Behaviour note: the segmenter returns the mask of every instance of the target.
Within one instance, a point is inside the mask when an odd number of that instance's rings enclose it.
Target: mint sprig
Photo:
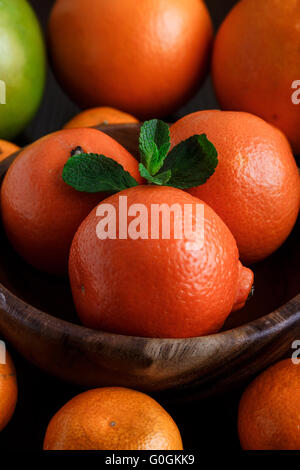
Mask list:
[[[166,185],[169,181],[172,175],[171,170],[169,170],[159,173],[156,175],[152,176],[141,162],[139,165],[139,171],[142,177],[152,184],[161,185]]]
[[[62,177],[64,181],[78,191],[91,193],[104,192],[115,193],[131,187],[137,186],[138,182],[118,163],[114,160],[105,156],[96,154],[74,154],[67,162],[63,170]]]
[[[173,148],[167,157],[161,171],[164,173],[171,170],[171,177],[166,183],[166,185],[184,189],[195,187],[204,184],[213,174],[218,164],[218,154],[213,144],[208,140],[206,134],[195,135],[182,142]]]
[[[139,140],[139,146],[141,162],[148,171],[151,176],[154,176],[160,170],[169,151],[171,144],[169,126],[162,121],[155,119],[150,121],[146,121],[141,128]]]
[[[170,132],[167,124],[158,120],[144,122],[141,131],[139,141],[141,160],[139,167],[140,174],[148,183],[163,186],[171,186],[182,189],[186,189],[204,184],[213,174],[218,164],[218,156],[217,151],[205,134],[195,135],[180,143],[171,149]],[[80,153],[81,147],[77,147],[78,151],[72,153],[63,170],[63,180],[69,185],[79,191],[91,193],[103,192],[115,193],[131,187],[137,186],[138,182],[119,164],[114,160],[103,155]]]

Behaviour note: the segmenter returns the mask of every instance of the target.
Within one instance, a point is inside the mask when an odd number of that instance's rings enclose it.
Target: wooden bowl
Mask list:
[[[2,226],[0,228],[0,330],[4,338],[8,341],[26,358],[40,368],[64,380],[89,387],[113,385],[130,387],[150,392],[163,392],[173,399],[197,398],[223,391],[249,377],[290,351],[292,341],[300,338],[300,302],[299,287],[300,273],[299,222],[288,240],[272,257],[252,267],[255,273],[255,294],[244,309],[231,315],[220,333],[210,336],[187,339],[152,339],[111,334],[86,328],[80,325],[75,312],[68,282],[38,272],[24,262],[12,249],[5,237]],[[139,125],[102,126],[101,130],[112,136],[136,155]],[[15,155],[0,163],[0,178],[4,175]]]

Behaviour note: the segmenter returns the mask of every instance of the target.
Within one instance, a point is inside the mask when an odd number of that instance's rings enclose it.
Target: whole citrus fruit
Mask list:
[[[8,237],[16,250],[24,259],[37,268],[55,274],[64,274],[67,270],[69,250],[74,235],[81,222],[97,204],[107,196],[103,193],[91,194],[78,192],[66,184],[62,178],[63,167],[74,151],[103,154],[115,160],[123,166],[137,181],[141,181],[137,162],[132,155],[113,139],[94,128],[63,130],[42,138],[22,151],[9,169],[4,179],[1,190],[1,206],[3,223]]]
[[[14,366],[12,361],[8,353],[6,351],[6,360],[5,364],[0,363],[0,432],[4,429],[10,420],[14,412],[17,400],[17,385],[16,374]]]
[[[6,104],[0,104],[0,138],[10,139],[18,134],[32,119],[41,101],[45,80],[45,55],[44,44],[39,24],[33,11],[26,0],[2,0],[0,6],[0,79],[5,83],[6,91]]]
[[[93,127],[103,125],[113,124],[136,123],[140,122],[136,118],[127,113],[125,113],[116,109],[108,107],[98,107],[83,111],[74,117],[69,121],[65,124],[64,128],[67,129],[72,128],[89,127]]]
[[[242,448],[246,450],[300,450],[300,431],[299,427],[300,417],[300,365],[293,364],[290,358],[276,364],[268,369],[260,375],[248,386],[241,399],[239,407],[238,423],[239,435]]]
[[[182,441],[178,428],[169,414],[152,398],[140,392],[124,388],[111,387],[91,390],[83,393],[75,397],[59,410],[49,423],[44,442],[44,450],[182,450]]]
[[[188,191],[203,200],[213,208],[229,227],[237,242],[241,259],[247,263],[259,261],[272,253],[285,241],[295,224],[299,210],[300,194],[300,182],[298,170],[288,141],[280,131],[260,118],[247,113],[215,111],[202,111],[188,115],[180,120],[171,127],[172,146],[195,134],[205,133],[218,151],[219,164],[213,176],[203,185]]]
[[[293,102],[292,96],[295,91],[292,87],[295,81],[300,79],[300,62],[299,58],[300,42],[300,0],[281,1],[277,0],[241,0],[233,9],[225,19],[218,33],[214,48],[212,67],[213,79],[217,96],[223,109],[228,110],[246,111],[258,115],[281,129],[288,137],[293,147],[295,153],[300,153],[300,106]]]
[[[1,140],[0,138],[0,161],[4,160],[7,157],[13,153],[17,152],[21,148],[16,145],[12,143],[5,140]]]
[[[106,105],[121,109],[140,118],[152,118],[169,114],[185,102],[196,90],[205,74],[212,38],[212,25],[208,11],[202,0],[111,0],[58,0],[53,7],[49,23],[49,41],[55,70],[66,91],[83,107],[89,107]]]
[[[99,237],[98,226],[100,218],[97,214],[102,204],[95,208],[80,226],[74,238],[70,253],[69,270],[71,286],[76,309],[83,324],[90,327],[116,333],[149,337],[189,337],[208,334],[218,331],[231,311],[238,305],[242,306],[246,301],[253,282],[253,272],[240,266],[237,245],[228,228],[209,206],[203,203],[205,217],[197,219],[196,210],[202,202],[185,192],[172,187],[140,186],[125,190],[106,199],[103,203],[103,208],[112,207],[116,214],[116,220],[121,219],[128,229],[128,235],[121,233],[118,225],[115,237]],[[128,208],[142,207],[146,214],[145,219],[149,230],[140,239],[129,232],[136,219],[129,215],[126,221],[119,197],[126,198]],[[195,239],[185,231],[180,239],[174,228],[179,222],[179,215],[171,212],[174,205],[184,214],[185,205],[190,205],[192,212],[190,226],[195,228]],[[169,234],[157,224],[152,210],[159,207],[163,210],[167,206],[170,210],[170,229]],[[162,221],[167,222],[168,214],[162,213]]]

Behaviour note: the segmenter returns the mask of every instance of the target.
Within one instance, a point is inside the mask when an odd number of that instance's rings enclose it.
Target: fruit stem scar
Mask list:
[[[82,148],[81,146],[77,146],[76,148],[71,151],[71,156],[78,155],[84,153]]]
[[[111,421],[110,424],[111,427],[115,427],[116,426],[116,422],[115,421]]]

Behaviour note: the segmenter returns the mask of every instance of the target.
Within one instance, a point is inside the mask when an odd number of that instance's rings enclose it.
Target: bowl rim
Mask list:
[[[34,314],[41,324],[46,325],[48,330],[53,332],[62,331],[64,326],[67,327],[70,336],[78,339],[82,338],[82,331],[88,332],[90,340],[96,344],[101,340],[113,338],[124,342],[127,338],[130,341],[134,340],[152,345],[165,343],[167,345],[171,345],[183,343],[188,343],[192,344],[201,341],[210,341],[221,337],[231,335],[235,333],[246,334],[248,339],[256,339],[258,333],[264,330],[264,326],[271,326],[270,333],[274,327],[276,331],[280,323],[288,321],[298,313],[300,318],[300,293],[272,312],[242,325],[209,335],[179,338],[163,338],[126,335],[97,330],[62,319],[37,308],[28,303],[13,293],[0,282],[0,308],[9,313],[10,309],[26,312],[30,311],[33,315]]]

